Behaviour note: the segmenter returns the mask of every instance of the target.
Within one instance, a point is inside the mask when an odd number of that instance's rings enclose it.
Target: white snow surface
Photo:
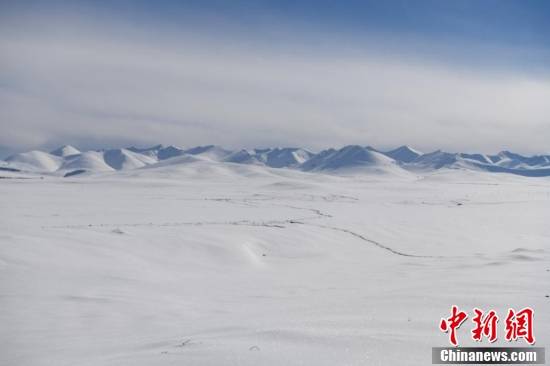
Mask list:
[[[448,335],[438,331],[439,318],[448,316],[453,303],[471,314],[473,308],[494,309],[504,318],[508,308],[534,307],[536,345],[544,347],[550,342],[549,282],[550,270],[550,177],[533,178],[460,169],[441,169],[427,174],[396,179],[390,175],[339,176],[222,162],[187,154],[139,169],[105,172],[69,178],[23,172],[0,172],[0,309],[0,364],[5,365],[353,365],[429,365],[432,347],[448,345]],[[469,345],[470,323],[457,332],[461,345]],[[507,346],[501,326],[495,346]]]

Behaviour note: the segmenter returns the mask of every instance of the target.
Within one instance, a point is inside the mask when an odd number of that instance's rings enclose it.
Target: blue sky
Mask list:
[[[300,31],[308,27],[312,31],[345,33],[359,38],[374,32],[397,35],[416,36],[434,40],[454,40],[496,43],[506,45],[520,45],[546,48],[550,47],[550,4],[544,0],[467,0],[445,1],[432,0],[356,1],[343,0],[293,1],[244,1],[238,0],[226,1],[173,1],[169,0],[147,1],[142,0],[126,1],[57,1],[39,1],[3,2],[1,6],[5,16],[15,17],[25,14],[43,14],[51,17],[57,14],[74,14],[119,20],[144,27],[158,27],[166,24],[179,25],[186,22],[201,23],[206,17],[211,19],[206,25],[216,27],[216,21],[234,22],[244,31],[269,32],[269,26],[280,22],[302,28],[294,30]]]
[[[187,146],[213,142],[228,146],[303,145],[315,149],[352,143],[370,144],[384,148],[407,143],[426,150],[435,149],[492,151],[506,148],[529,152],[548,152],[550,83],[550,2],[529,0],[419,1],[44,1],[0,2],[0,127],[9,132],[0,137],[0,153],[53,146],[67,141],[85,148],[100,145],[171,143]]]

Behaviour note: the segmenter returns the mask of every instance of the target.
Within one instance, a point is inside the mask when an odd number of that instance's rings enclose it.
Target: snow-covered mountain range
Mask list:
[[[244,164],[277,168],[287,168],[310,172],[321,172],[333,174],[360,174],[364,173],[401,175],[425,173],[442,169],[456,169],[482,171],[497,173],[508,173],[526,176],[550,176],[550,155],[525,156],[507,151],[503,151],[495,155],[440,152],[423,153],[405,145],[390,151],[381,151],[369,146],[350,145],[337,149],[329,149],[314,153],[302,148],[269,148],[231,151],[215,145],[201,146],[185,149],[174,146],[157,145],[149,148],[140,148],[134,147],[87,151],[81,151],[71,145],[66,145],[49,152],[35,150],[12,155],[0,162],[0,170],[9,171],[19,171],[68,176],[74,175],[137,169],[148,167],[215,162],[222,164]]]

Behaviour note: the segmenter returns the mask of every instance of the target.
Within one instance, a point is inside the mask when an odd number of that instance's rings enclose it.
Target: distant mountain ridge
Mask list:
[[[402,146],[390,151],[380,151],[370,146],[350,145],[337,149],[331,148],[316,153],[297,147],[245,149],[233,151],[214,145],[198,146],[187,149],[174,146],[158,145],[142,148],[134,147],[88,151],[82,151],[70,145],[64,145],[48,153],[36,150],[12,155],[0,162],[1,171],[23,171],[68,176],[80,174],[138,169],[146,167],[167,166],[174,164],[191,164],[205,162],[213,162],[221,164],[244,164],[274,168],[285,168],[311,172],[321,172],[331,174],[390,174],[395,175],[418,174],[446,169],[456,169],[480,171],[491,173],[506,173],[532,177],[550,176],[550,155],[523,156],[506,150],[494,155],[471,153],[452,153],[439,150],[428,153],[423,153],[409,146]]]
[[[408,163],[413,161],[420,156],[424,154],[408,146],[405,145],[384,153],[386,155],[400,162],[404,163]]]

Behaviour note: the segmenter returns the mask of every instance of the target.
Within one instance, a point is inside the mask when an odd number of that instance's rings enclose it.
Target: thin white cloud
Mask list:
[[[55,145],[68,142],[84,145],[171,143],[187,146],[209,143],[230,146],[300,145],[315,149],[354,143],[388,147],[407,143],[425,150],[436,149],[489,152],[505,148],[526,152],[546,152],[550,138],[550,81],[545,78],[510,72],[465,69],[442,63],[405,57],[398,58],[367,47],[359,52],[347,52],[336,44],[310,49],[290,44],[286,47],[252,44],[227,37],[215,38],[195,38],[192,33],[157,44],[131,33],[111,38],[100,32],[85,36],[58,33],[54,36],[12,32],[0,36],[0,145],[16,150]]]

